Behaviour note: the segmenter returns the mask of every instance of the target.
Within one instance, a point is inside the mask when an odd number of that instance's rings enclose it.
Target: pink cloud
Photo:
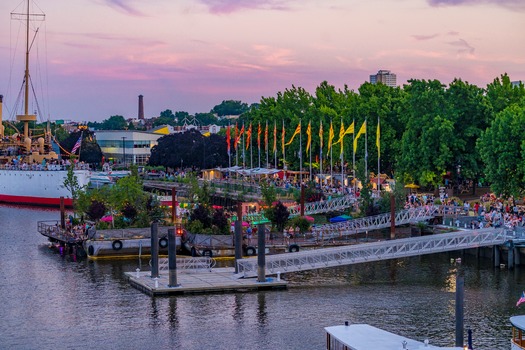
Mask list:
[[[439,34],[433,34],[429,35],[412,35],[413,38],[419,41],[429,40],[435,38],[439,36]]]
[[[204,5],[208,7],[210,12],[216,14],[226,14],[244,10],[259,9],[286,10],[290,9],[286,4],[287,0],[200,0]]]
[[[118,11],[119,12],[129,15],[139,17],[146,17],[148,16],[144,13],[128,4],[131,1],[123,0],[104,0],[110,7]]]
[[[473,5],[477,5],[490,4],[499,6],[519,11],[525,11],[525,2],[522,0],[427,0],[431,6],[450,6]]]

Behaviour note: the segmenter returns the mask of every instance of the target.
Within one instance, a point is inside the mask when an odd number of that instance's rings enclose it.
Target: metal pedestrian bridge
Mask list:
[[[368,262],[436,253],[487,246],[500,245],[513,238],[513,232],[502,228],[495,229],[491,228],[472,231],[462,231],[426,236],[344,246],[307,250],[294,253],[288,253],[266,256],[266,264],[265,271],[267,275],[302,271],[314,269],[326,268]],[[234,276],[240,278],[257,276],[257,259],[253,258],[237,260],[238,273]]]
[[[319,225],[312,228],[312,232],[317,239],[324,240],[336,238],[379,229],[387,228],[391,226],[391,213],[377,215],[359,218],[343,222],[330,224]],[[425,221],[433,218],[437,216],[453,216],[461,213],[462,208],[455,206],[440,206],[431,205],[402,210],[395,213],[395,224],[396,226]]]
[[[349,208],[353,206],[356,201],[355,197],[350,195],[347,195],[339,197],[333,198],[327,200],[314,202],[304,203],[304,215],[309,215],[326,213],[333,212],[339,212],[344,211]],[[250,214],[243,215],[243,221],[256,222],[263,221],[267,220],[262,213],[254,213]],[[288,208],[291,217],[300,215],[301,209],[301,205],[296,205]]]

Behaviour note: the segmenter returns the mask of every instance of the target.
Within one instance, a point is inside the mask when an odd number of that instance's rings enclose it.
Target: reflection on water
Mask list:
[[[0,342],[2,348],[19,349],[71,349],[88,348],[109,349],[121,348],[138,349],[324,349],[324,327],[342,323],[346,320],[352,323],[365,323],[420,340],[427,338],[435,345],[453,345],[455,328],[454,286],[456,267],[449,262],[452,255],[446,254],[387,261],[283,275],[290,283],[289,291],[204,295],[152,298],[130,287],[123,277],[124,272],[133,271],[140,265],[138,260],[114,261],[76,261],[72,257],[60,255],[49,249],[45,238],[36,233],[36,221],[56,219],[59,215],[58,211],[0,205],[0,316]],[[473,329],[475,349],[507,349],[510,335],[509,316],[521,313],[514,305],[525,285],[524,269],[507,270],[491,267],[490,261],[464,257],[465,289],[465,328]],[[142,270],[149,265],[143,260]]]

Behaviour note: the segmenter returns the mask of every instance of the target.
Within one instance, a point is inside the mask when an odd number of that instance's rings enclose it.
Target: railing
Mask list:
[[[30,164],[12,165],[0,165],[0,170],[6,170],[29,171],[61,171],[68,170],[69,165],[50,164],[43,165],[39,163],[40,164],[34,164],[28,165]],[[75,170],[89,170],[89,164],[82,164],[84,165],[78,164],[80,165],[75,165]]]
[[[187,272],[210,271],[215,266],[216,262],[215,260],[209,257],[192,257],[190,258],[180,258],[176,259],[176,265],[177,271]],[[165,258],[161,258],[159,261],[159,271],[165,272],[169,270],[169,259]]]
[[[338,197],[327,200],[315,202],[305,203],[304,208],[304,214],[307,215],[317,214],[331,212],[335,212],[342,211],[349,208],[357,201],[353,195],[346,195],[344,196]],[[300,215],[301,206],[299,204],[298,206],[290,207],[289,209],[291,216],[295,216]]]
[[[449,251],[501,244],[514,237],[511,232],[503,229],[484,229],[486,230],[456,232],[427,236],[361,244],[349,246],[327,248],[276,255],[266,256],[266,274],[273,274],[339,266],[365,262],[407,257]],[[257,277],[257,259],[242,259],[237,261],[238,271],[237,277]]]
[[[39,221],[37,224],[37,229],[39,233],[49,238],[64,242],[73,243],[79,243],[85,241],[85,235],[81,232],[69,231],[61,228],[58,221]]]
[[[313,227],[313,233],[320,239],[331,239],[337,237],[356,234],[363,232],[390,227],[391,223],[391,213],[383,214],[350,220],[345,222],[321,225]],[[395,224],[400,225],[419,222],[427,220],[439,215],[457,215],[462,212],[462,208],[455,206],[424,206],[403,210],[396,212],[395,217]]]

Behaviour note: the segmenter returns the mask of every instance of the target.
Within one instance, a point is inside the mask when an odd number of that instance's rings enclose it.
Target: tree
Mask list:
[[[72,162],[68,168],[66,177],[63,184],[66,189],[71,193],[71,197],[74,201],[78,198],[79,192],[83,189],[79,184],[78,180],[74,172],[74,165]]]
[[[203,136],[198,130],[192,129],[183,133],[171,134],[159,138],[157,145],[152,148],[148,165],[153,166],[161,166],[174,168],[185,167],[194,167],[202,169],[217,167],[223,167],[228,165],[228,160],[225,137],[213,134],[208,137]]]
[[[223,100],[220,104],[215,106],[210,112],[215,113],[220,117],[230,115],[240,115],[248,110],[248,105],[240,101],[228,100]]]
[[[287,222],[290,214],[287,208],[279,201],[265,211],[265,216],[272,222],[272,226],[276,228],[278,232],[283,232]]]
[[[125,130],[127,126],[127,125],[126,121],[124,117],[120,115],[114,115],[116,116],[112,116],[100,123],[99,128],[102,130]]]
[[[491,125],[486,131],[482,133],[477,145],[484,164],[485,174],[487,179],[491,185],[491,189],[496,193],[504,197],[514,196],[517,197],[524,195],[525,183],[525,141],[523,141],[523,136],[525,132],[525,106],[519,106],[514,104],[497,114]]]
[[[175,120],[175,116],[171,110],[168,109],[162,112],[161,112],[159,117],[154,120],[153,125],[153,126],[170,125],[176,125]]]

